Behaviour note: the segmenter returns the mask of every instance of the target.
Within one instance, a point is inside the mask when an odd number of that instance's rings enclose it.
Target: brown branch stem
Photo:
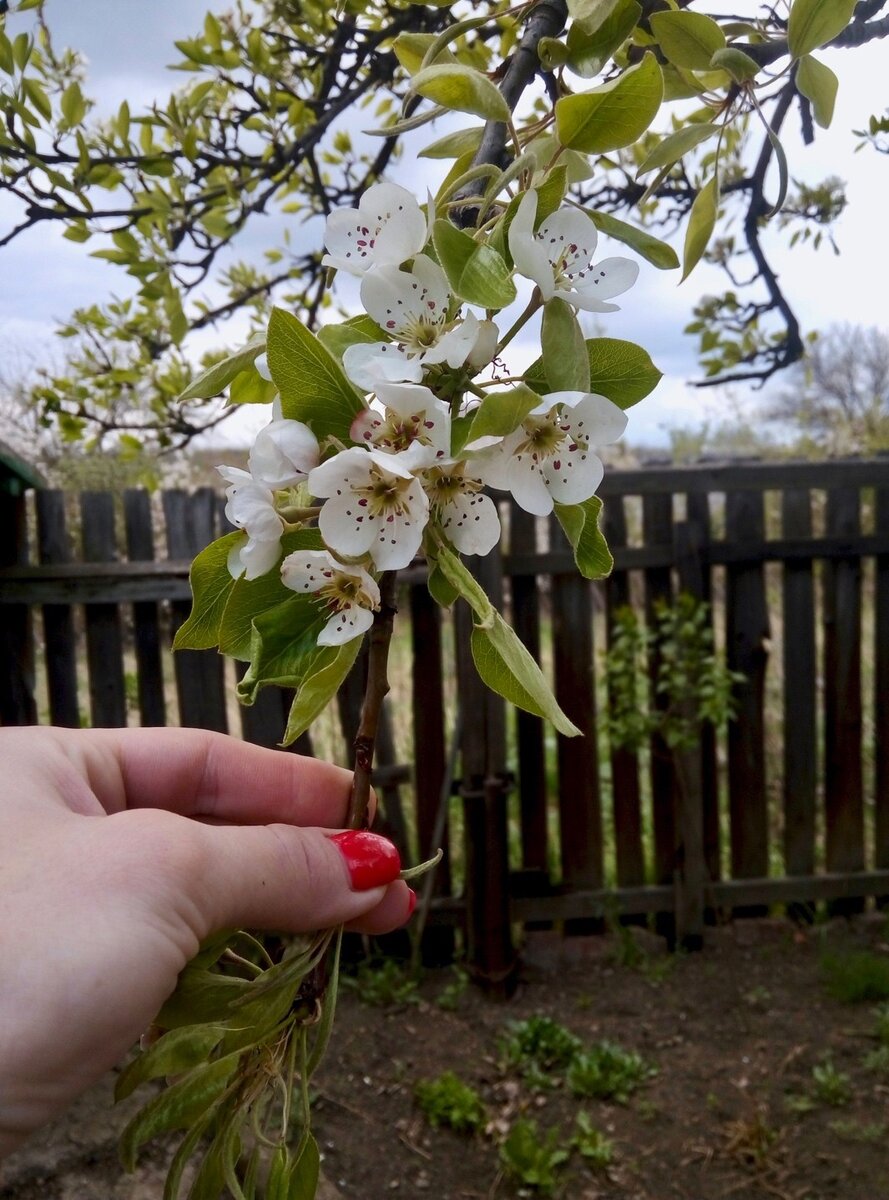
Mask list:
[[[388,673],[388,658],[396,611],[396,587],[397,571],[386,571],[380,579],[381,606],[375,616],[369,639],[367,680],[358,731],[354,742],[355,764],[347,823],[350,829],[367,828],[372,768],[377,734],[383,702],[389,690]]]

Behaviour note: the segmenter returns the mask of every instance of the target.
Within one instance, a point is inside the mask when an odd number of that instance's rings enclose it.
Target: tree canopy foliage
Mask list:
[[[824,45],[853,49],[889,32],[886,0],[798,0],[789,9],[763,4],[749,20],[708,14],[707,0],[539,0],[531,3],[417,4],[404,0],[346,0],[336,6],[311,0],[239,0],[206,15],[202,29],[176,45],[183,82],[167,99],[135,112],[125,99],[111,116],[94,119],[84,62],[75,50],[55,46],[48,0],[23,0],[0,19],[0,192],[12,202],[18,217],[0,236],[0,248],[36,225],[64,226],[64,236],[124,271],[136,284],[126,296],[76,310],[59,331],[69,342],[64,372],[44,372],[30,391],[43,419],[70,438],[178,448],[230,412],[187,393],[194,370],[193,334],[218,328],[220,358],[226,350],[226,321],[239,314],[258,332],[275,299],[314,328],[331,299],[316,243],[308,250],[299,225],[356,202],[371,183],[392,167],[406,132],[444,117],[446,133],[420,151],[426,158],[454,160],[435,202],[472,219],[485,216],[522,173],[558,158],[567,166],[571,197],[590,212],[598,228],[665,270],[679,265],[673,249],[658,238],[684,228],[684,275],[704,256],[726,273],[726,290],[699,299],[690,331],[697,334],[705,382],[763,381],[800,358],[805,342],[792,300],[769,260],[768,222],[786,238],[822,242],[846,202],[837,177],[815,186],[794,182],[779,137],[792,113],[810,142],[831,121],[838,80],[815,52]],[[237,259],[239,238],[252,221],[274,212],[293,215],[287,235],[258,262]],[[231,403],[264,399],[254,372]],[[884,118],[873,116],[863,136],[881,148]],[[455,130],[453,112],[469,114]]]

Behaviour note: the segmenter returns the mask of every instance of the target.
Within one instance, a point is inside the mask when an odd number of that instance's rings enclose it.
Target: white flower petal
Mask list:
[[[582,282],[577,283],[578,291],[585,295],[593,295],[601,302],[622,294],[631,288],[637,280],[639,272],[638,262],[622,257],[610,257],[592,266]]]
[[[499,329],[493,321],[488,319],[478,322],[476,341],[468,357],[469,364],[477,368],[485,367],[494,357],[499,339]]]
[[[500,541],[501,529],[497,508],[491,498],[481,493],[461,492],[441,507],[441,525],[444,533],[460,553],[486,555]]]
[[[432,351],[424,355],[424,361],[428,363],[445,361],[449,367],[458,368],[467,361],[478,339],[477,320],[470,312],[465,320],[444,334]]]
[[[406,513],[400,515],[392,514],[377,521],[375,525],[375,539],[370,548],[370,554],[379,570],[397,570],[408,566],[416,555],[421,545],[423,532],[428,520],[428,501],[417,480],[413,480],[417,490],[411,497],[412,502]]]
[[[611,444],[624,435],[628,422],[626,413],[605,397],[594,393],[588,393],[575,407],[563,412],[560,424],[574,436],[582,438],[594,446]]]
[[[325,542],[334,550],[349,557],[359,557],[368,552],[376,535],[376,527],[367,514],[366,507],[360,505],[359,497],[350,489],[332,497],[323,505],[319,518],[319,528]]]
[[[573,289],[556,289],[555,294],[576,308],[587,312],[608,313],[620,311],[620,306],[603,301],[591,292],[585,292]]]
[[[318,463],[320,453],[317,440],[309,427],[301,422],[285,419],[274,421],[260,431],[250,452],[249,463],[250,471],[256,481],[274,489],[293,486],[305,478]]]
[[[551,299],[555,290],[553,272],[547,253],[534,234],[533,225],[537,209],[537,193],[530,189],[522,198],[508,232],[508,244],[517,271],[537,284],[545,301]]]
[[[507,468],[508,490],[511,491],[517,504],[526,511],[535,515],[546,516],[553,510],[553,500],[539,465],[535,462],[529,453],[512,455]]]
[[[254,365],[257,371],[262,378],[270,382],[272,381],[272,377],[270,371],[268,363],[268,357],[267,353],[262,353],[255,358]]]
[[[553,270],[571,277],[576,273],[588,271],[596,248],[598,236],[596,228],[591,219],[578,209],[559,209],[543,221],[535,237],[546,253]]]
[[[366,483],[370,462],[368,452],[360,447],[353,447],[338,453],[315,468],[309,474],[308,485],[312,495],[322,498],[331,497],[350,488],[352,483]]]
[[[338,565],[327,551],[295,551],[284,558],[281,565],[281,576],[284,586],[299,593],[313,593],[318,591],[332,580]]]
[[[417,359],[410,358],[397,343],[357,343],[347,348],[343,355],[343,366],[346,374],[351,381],[367,392],[375,391],[379,382],[388,380],[397,382],[404,381],[419,382],[422,378],[422,363]]]
[[[242,560],[241,556],[243,550],[246,546],[248,540],[246,535],[244,535],[234,542],[227,557],[227,568],[231,576],[236,579],[240,577],[245,571],[245,565]]]
[[[551,495],[556,502],[564,504],[577,504],[589,499],[595,492],[602,480],[604,469],[600,459],[587,447],[574,442],[574,448],[566,447],[555,456],[546,460],[542,465],[542,473]]]
[[[249,582],[266,574],[275,567],[280,556],[280,539],[270,540],[259,540],[251,537],[241,550],[240,555],[241,562],[245,568],[245,577]]]
[[[389,183],[379,183],[366,190],[359,203],[359,213],[369,218],[368,223],[378,229],[373,250],[374,262],[382,264],[399,264],[419,253],[428,238],[427,219],[413,195],[401,186]]]
[[[318,637],[317,645],[334,646],[342,645],[368,631],[373,623],[373,612],[369,609],[356,604],[342,609],[332,615]]]

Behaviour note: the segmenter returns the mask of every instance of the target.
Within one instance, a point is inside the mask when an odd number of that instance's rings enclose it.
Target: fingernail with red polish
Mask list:
[[[416,907],[417,901],[417,895],[415,891],[409,888],[409,905],[407,918],[410,919]]]
[[[353,890],[361,891],[388,884],[396,879],[401,869],[400,857],[397,849],[390,841],[376,834],[362,830],[347,830],[329,837],[336,844],[345,860],[349,873]]]

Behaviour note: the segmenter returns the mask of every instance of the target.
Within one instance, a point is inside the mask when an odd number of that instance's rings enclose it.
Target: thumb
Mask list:
[[[397,878],[401,867],[398,851],[389,840],[368,831],[333,831],[282,824],[259,826],[218,826],[190,823],[200,845],[197,870],[189,869],[183,885],[207,933],[236,926],[302,933],[346,923],[376,934],[397,927],[408,918],[411,906],[410,888]]]

